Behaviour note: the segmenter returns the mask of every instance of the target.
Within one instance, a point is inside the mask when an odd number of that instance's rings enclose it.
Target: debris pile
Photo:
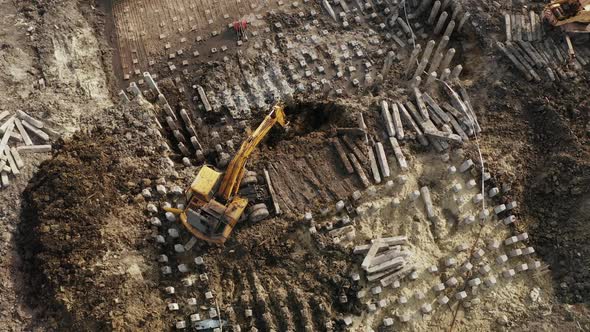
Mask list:
[[[11,117],[9,111],[3,111],[0,115],[0,120],[8,118],[0,127],[0,133],[1,137],[0,144],[0,175],[1,187],[5,188],[10,185],[9,175],[17,176],[25,165],[20,153],[35,153],[50,152],[52,148],[49,143],[51,134],[55,138],[58,134],[45,126],[43,122],[36,119],[21,110],[17,110]],[[29,134],[42,142],[42,145],[35,145]],[[13,143],[12,147],[8,144]]]
[[[356,254],[366,254],[361,266],[366,273],[366,279],[370,282],[379,282],[380,286],[376,286],[373,290],[380,292],[381,287],[385,287],[392,285],[397,288],[401,279],[413,272],[413,266],[407,262],[412,257],[412,253],[407,247],[407,236],[395,236],[393,237],[379,238],[372,240],[372,244],[360,245],[355,247],[353,251]],[[360,278],[355,275],[352,280]]]

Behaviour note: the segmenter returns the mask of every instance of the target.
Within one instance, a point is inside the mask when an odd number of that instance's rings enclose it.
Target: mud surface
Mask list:
[[[497,77],[474,82],[474,89],[482,88],[492,93],[480,96],[485,101],[487,110],[483,119],[484,126],[483,153],[492,173],[498,182],[512,182],[511,193],[503,199],[507,202],[513,199],[522,200],[524,204],[519,208],[520,216],[533,216],[529,221],[518,223],[518,229],[530,229],[531,237],[536,244],[540,255],[547,261],[551,268],[555,288],[560,299],[568,303],[588,303],[588,284],[583,281],[589,272],[585,253],[588,247],[587,235],[590,230],[583,220],[589,220],[587,211],[590,152],[588,146],[590,129],[588,99],[581,91],[587,89],[587,74],[581,71],[574,82],[550,85],[546,81],[533,90],[530,86],[515,84],[510,76]]]
[[[452,275],[450,270],[435,278],[426,275],[387,298],[387,311],[368,315],[365,302],[356,297],[363,285],[350,281],[361,260],[350,253],[353,242],[335,244],[324,224],[337,200],[349,201],[351,193],[364,187],[356,174],[347,174],[331,144],[338,128],[358,127],[358,112],[363,112],[372,142],[386,139],[379,111],[380,98],[410,100],[401,77],[406,60],[393,64],[389,81],[353,90],[349,81],[339,97],[331,85],[290,101],[286,111],[291,122],[287,129],[274,128],[247,166],[260,174],[266,168],[278,191],[284,214],[259,223],[241,222],[223,249],[199,243],[185,253],[175,253],[175,245],[188,243],[190,237],[174,222],[167,221],[161,208],[167,203],[180,204],[179,196],[156,194],[155,185],[187,187],[201,163],[192,156],[186,165],[162,108],[151,104],[157,97],[148,91],[144,100],[123,106],[115,95],[127,82],[120,78],[131,70],[123,70],[116,31],[109,2],[81,3],[75,1],[9,2],[0,0],[0,40],[0,111],[21,108],[57,128],[63,135],[51,155],[27,157],[25,173],[10,189],[3,188],[0,229],[5,244],[1,245],[0,324],[8,330],[88,331],[109,330],[170,330],[176,323],[199,311],[204,319],[212,309],[244,330],[345,330],[344,316],[355,315],[361,330],[380,325],[383,318],[403,312],[395,303],[401,293],[412,299],[415,290],[426,289]],[[421,315],[415,325],[395,325],[401,328],[447,330],[590,330],[590,225],[590,108],[588,76],[585,67],[571,81],[526,83],[492,44],[502,36],[502,11],[513,10],[512,4],[465,2],[464,7],[472,12],[472,23],[454,36],[449,45],[457,49],[456,61],[463,64],[462,83],[468,90],[483,131],[465,148],[465,155],[478,160],[478,144],[492,178],[489,185],[510,188],[492,203],[519,202],[513,212],[518,222],[504,230],[483,232],[493,239],[529,231],[532,244],[548,271],[502,283],[502,289],[482,295],[482,304],[464,308],[453,304],[435,316]],[[245,63],[234,64],[223,59],[229,53],[216,53],[181,68],[191,72],[187,75],[170,71],[169,51],[156,46],[148,55],[164,59],[149,69],[160,74],[158,85],[174,110],[187,109],[193,121],[203,120],[199,133],[208,164],[219,161],[216,144],[223,144],[224,152],[233,153],[247,133],[259,123],[268,109],[253,105],[251,114],[236,107],[219,107],[219,111],[205,112],[190,88],[201,83],[208,90],[236,90],[246,79],[262,86],[249,87],[263,104],[272,102],[273,95],[259,78],[275,65],[286,74],[289,69],[284,60],[312,59],[307,52],[302,56],[283,39],[275,39],[279,55],[262,54],[250,47],[240,54]],[[451,255],[457,244],[479,237],[479,232],[456,232],[457,215],[444,211],[452,232],[441,235],[418,222],[423,215],[410,206],[393,212],[391,197],[407,197],[411,187],[378,193],[384,198],[355,205],[368,215],[357,216],[358,244],[374,237],[410,233],[422,269]],[[447,210],[448,179],[432,169],[441,162],[413,140],[402,145],[413,167],[411,174],[413,186],[431,185],[435,202]],[[375,31],[339,30],[318,4],[308,5],[319,13],[330,43],[304,48],[327,58],[347,39],[369,40]],[[267,13],[261,21],[277,33],[279,22],[286,37],[320,35],[319,29],[305,27],[313,18],[307,11],[303,16],[293,13]],[[196,45],[202,51],[235,43],[232,32]],[[313,211],[316,221],[303,221],[303,213]],[[190,273],[180,273],[179,264],[191,265]],[[374,51],[365,58],[382,65]],[[197,298],[197,308],[185,305],[189,298]],[[132,50],[126,48],[126,65],[130,65]],[[146,204],[154,204],[158,212],[146,212]],[[149,224],[154,217],[161,219],[162,227]],[[195,257],[202,257],[206,264],[195,266]],[[168,235],[171,228],[182,234],[177,238]],[[180,303],[180,311],[168,310],[173,303]],[[162,274],[163,266],[171,266],[173,273]],[[168,255],[166,264],[158,262],[162,254]],[[370,165],[363,163],[362,168],[370,175]],[[419,311],[418,302],[410,302],[410,307]],[[186,287],[187,279],[194,280],[194,287]],[[175,287],[176,294],[168,294],[167,287]],[[164,244],[154,240],[163,233]],[[252,318],[244,313],[253,308]],[[150,188],[150,198],[142,193]],[[355,140],[362,148],[363,138]],[[148,63],[147,52],[141,62]]]

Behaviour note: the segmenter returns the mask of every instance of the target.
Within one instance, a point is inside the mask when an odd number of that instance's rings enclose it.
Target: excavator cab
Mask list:
[[[186,207],[184,211],[180,213],[180,218],[185,228],[198,238],[211,242],[218,243],[224,243],[242,214],[247,205],[247,200],[236,197],[226,204],[220,202],[214,198],[224,174],[205,164],[199,171],[199,172],[189,188],[186,192]]]

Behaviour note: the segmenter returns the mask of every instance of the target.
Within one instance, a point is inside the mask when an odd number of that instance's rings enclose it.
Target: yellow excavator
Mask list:
[[[571,60],[575,57],[575,53],[571,39],[570,34],[590,34],[590,0],[553,0],[548,4],[544,6],[543,13],[543,19],[553,26],[561,29],[564,33],[569,55]]]
[[[197,238],[215,244],[223,244],[228,238],[233,229],[242,216],[249,202],[248,198],[239,195],[240,185],[253,175],[248,176],[244,179],[246,162],[253,151],[276,123],[286,127],[286,118],[284,112],[284,106],[279,102],[273,106],[271,111],[257,128],[242,144],[239,150],[229,164],[225,172],[221,172],[207,165],[202,166],[193,182],[186,191],[186,204],[183,210],[166,207],[166,211],[178,214],[183,225],[189,232]],[[263,202],[252,206],[250,210],[250,220],[258,221],[266,217],[270,214]]]
[[[550,24],[554,26],[559,27],[566,32],[577,33],[590,33],[590,0],[553,0],[544,7],[543,14],[544,19]]]

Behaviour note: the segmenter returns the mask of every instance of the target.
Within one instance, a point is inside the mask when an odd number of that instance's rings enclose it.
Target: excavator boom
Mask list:
[[[221,183],[217,196],[227,201],[238,192],[239,186],[244,175],[245,165],[250,155],[275,124],[278,123],[282,126],[286,125],[284,110],[284,106],[280,103],[277,103],[269,114],[265,118],[255,131],[251,133],[247,139],[243,142],[239,150],[229,164]]]

